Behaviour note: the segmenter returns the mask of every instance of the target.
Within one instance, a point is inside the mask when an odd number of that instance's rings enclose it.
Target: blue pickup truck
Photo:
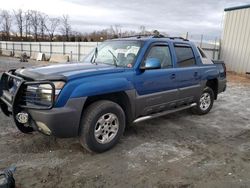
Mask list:
[[[126,127],[134,123],[190,108],[195,113],[200,115],[207,114],[211,109],[218,94],[226,90],[226,69],[223,63],[211,61],[202,50],[198,48],[191,42],[182,38],[158,36],[136,36],[105,41],[98,46],[81,62],[9,70],[2,75],[0,89],[0,103],[3,113],[8,116],[12,116],[17,128],[24,133],[38,131],[46,135],[52,135],[58,137],[78,137],[83,147],[94,152],[103,152],[113,147],[121,137]]]

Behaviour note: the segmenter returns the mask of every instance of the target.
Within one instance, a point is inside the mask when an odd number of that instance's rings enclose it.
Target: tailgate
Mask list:
[[[226,67],[224,61],[214,61],[213,59],[214,66],[215,64],[218,70],[219,70],[219,74],[220,78],[218,78],[218,93],[224,92],[225,91],[227,86],[226,83],[227,83],[226,76]]]

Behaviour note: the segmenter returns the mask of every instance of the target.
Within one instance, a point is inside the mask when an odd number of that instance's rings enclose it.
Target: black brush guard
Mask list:
[[[28,81],[14,74],[15,70],[11,70],[11,71],[3,73],[0,83],[0,105],[3,112],[6,116],[12,115],[15,122],[19,130],[25,133],[28,133],[33,131],[34,129],[31,127],[26,127],[22,124],[17,121],[15,117],[19,112],[24,111],[27,109],[48,110],[53,108],[55,100],[55,86],[53,82],[47,81]],[[27,103],[24,99],[26,95],[25,90],[26,90],[28,86],[40,85],[41,84],[48,84],[50,85],[52,89],[51,96],[51,104],[46,106],[43,106],[35,104],[31,104],[32,102]],[[15,89],[14,91],[10,91],[11,87],[13,89],[14,79],[16,83]],[[37,98],[34,98],[35,102]]]

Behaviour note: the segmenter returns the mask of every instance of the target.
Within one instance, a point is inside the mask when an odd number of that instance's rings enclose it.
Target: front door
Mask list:
[[[177,100],[178,92],[176,83],[176,76],[175,72],[173,68],[173,63],[172,58],[168,44],[164,43],[165,44],[160,43],[158,44],[153,44],[149,49],[147,53],[145,58],[141,64],[141,66],[150,58],[155,58],[159,60],[161,64],[161,68],[157,69],[141,71],[138,75],[135,76],[135,85],[137,93],[136,107],[136,111],[137,117],[154,113],[165,110],[171,108],[171,106],[175,106],[175,101]]]

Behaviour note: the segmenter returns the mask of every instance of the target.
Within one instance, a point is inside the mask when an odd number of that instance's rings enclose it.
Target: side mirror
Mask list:
[[[145,66],[141,67],[142,70],[159,69],[161,68],[161,64],[159,59],[155,58],[148,58],[145,63]]]

